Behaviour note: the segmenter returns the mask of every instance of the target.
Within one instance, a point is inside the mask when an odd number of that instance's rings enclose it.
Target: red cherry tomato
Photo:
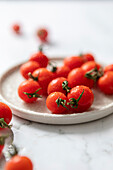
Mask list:
[[[18,94],[21,99],[28,103],[31,103],[37,100],[37,98],[40,98],[41,93],[42,95],[42,90],[38,82],[31,80],[26,80],[24,81],[19,85],[18,90]]]
[[[66,102],[67,104],[67,98],[63,93],[59,92],[54,92],[52,93],[47,97],[46,104],[48,109],[53,113],[58,114],[65,113],[66,114],[68,109],[67,106]]]
[[[47,57],[42,51],[42,47],[40,45],[39,50],[40,51],[36,53],[31,56],[29,60],[31,61],[35,61],[39,63],[40,67],[47,67],[49,59]]]
[[[24,156],[19,156],[17,155],[13,157],[7,162],[6,163],[4,169],[5,170],[33,170],[33,166],[32,162],[29,158]]]
[[[54,72],[56,78],[57,77],[63,77],[67,78],[68,75],[70,71],[71,71],[69,67],[65,66],[61,66],[56,68],[56,72]]]
[[[45,68],[40,68],[36,70],[35,70],[32,75],[33,80],[35,77],[35,81],[36,79],[42,88],[43,92],[44,95],[47,94],[47,89],[48,85],[50,82],[51,81],[52,81],[54,77],[53,73],[48,70]]]
[[[70,106],[72,111],[75,112],[83,112],[88,110],[92,104],[94,99],[94,97],[93,93],[90,88],[89,88],[85,86],[77,86],[73,88],[72,88],[70,92],[67,97],[68,97],[69,103],[68,103]]]
[[[75,68],[81,67],[81,66],[84,62],[83,58],[79,56],[73,56],[71,57],[67,57],[69,58],[64,59],[64,65],[70,68],[71,70]]]
[[[33,61],[29,61],[27,62],[21,65],[23,66],[20,67],[20,71],[22,75],[25,79],[28,79],[29,78],[28,73],[30,73],[28,72],[33,73],[33,71],[34,71],[39,68],[40,68],[40,66],[38,62]]]
[[[87,72],[95,68],[97,68],[98,71],[101,67],[102,66],[94,61],[90,61],[85,63],[80,67],[86,72]]]
[[[3,148],[4,150],[4,145],[1,145],[0,143],[0,157],[1,159]]]
[[[54,79],[49,83],[48,88],[48,95],[53,92],[61,92],[65,94],[66,95],[68,95],[66,94],[70,92],[70,88],[68,87],[68,83],[67,79],[63,77],[59,77],[59,78]]]
[[[88,53],[82,55],[84,62],[93,61],[95,61],[94,56],[92,54]]]
[[[5,125],[5,123],[9,124],[12,118],[12,112],[10,108],[8,108],[10,107],[5,104],[1,102],[0,103],[0,127],[5,128],[3,127],[7,127],[9,126]],[[2,120],[3,119],[5,120]],[[4,121],[5,121],[5,122],[4,123]]]
[[[107,72],[101,77],[100,78],[98,81],[98,86],[101,91],[106,94],[111,95],[113,94],[113,71],[109,71]]]
[[[20,25],[18,24],[14,24],[12,27],[13,31],[18,34],[20,33]]]
[[[37,35],[42,42],[46,42],[47,41],[48,33],[47,29],[42,28],[37,31]]]
[[[68,75],[68,79],[67,77],[69,83],[69,87],[73,88],[74,87],[78,85],[84,85],[90,87],[88,88],[92,88],[94,85],[94,80],[90,79],[86,77],[85,78],[85,73],[83,69],[81,68],[77,68],[73,69]]]
[[[113,71],[113,64],[109,65],[104,68],[104,71],[105,73],[109,71]]]

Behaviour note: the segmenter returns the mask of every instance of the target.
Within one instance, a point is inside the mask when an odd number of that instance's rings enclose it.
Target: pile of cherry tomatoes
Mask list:
[[[21,74],[26,80],[21,83],[18,88],[18,94],[21,99],[28,103],[36,102],[38,98],[43,98],[43,94],[47,96],[46,103],[47,107],[52,113],[59,114],[66,114],[82,112],[86,111],[90,108],[92,104],[94,99],[94,95],[91,89],[95,87],[101,89],[99,90],[108,95],[113,95],[113,65],[109,65],[104,68],[100,64],[96,62],[94,56],[88,53],[86,54],[81,54],[77,56],[73,56],[65,58],[62,66],[57,66],[52,63],[49,59],[43,52],[42,46],[40,46],[39,51],[31,56],[28,61],[21,66],[20,71]],[[47,68],[48,64],[51,69]]]

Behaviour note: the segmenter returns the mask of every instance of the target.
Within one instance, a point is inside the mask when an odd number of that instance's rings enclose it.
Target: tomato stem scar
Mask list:
[[[56,101],[58,107],[61,105],[62,106],[68,110],[70,110],[64,105],[66,104],[66,100],[64,100],[60,98],[59,97]]]
[[[0,127],[3,128],[11,128],[11,125],[8,125],[4,120],[4,118],[0,118]]]

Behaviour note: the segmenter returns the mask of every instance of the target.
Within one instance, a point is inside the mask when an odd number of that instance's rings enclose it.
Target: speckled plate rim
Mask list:
[[[81,113],[65,114],[55,114],[43,113],[31,111],[29,109],[29,111],[18,107],[8,101],[3,97],[1,89],[2,89],[2,81],[11,73],[21,66],[24,62],[21,63],[16,65],[15,65],[10,68],[3,73],[0,77],[0,96],[1,100],[11,107],[14,111],[13,114],[22,118],[33,121],[42,123],[51,124],[74,124],[83,123],[99,119],[104,117],[110,114],[112,114],[113,110],[113,102],[109,104],[103,108],[98,109],[100,110],[95,110]],[[55,58],[51,58],[51,60],[61,60],[64,58],[57,58],[53,57]]]

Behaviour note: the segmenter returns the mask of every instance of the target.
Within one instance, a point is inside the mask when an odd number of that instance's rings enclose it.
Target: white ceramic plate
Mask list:
[[[113,96],[108,96],[103,94],[99,91],[97,90],[93,90],[94,94],[94,102],[92,106],[87,112],[71,114],[62,114],[58,115],[56,114],[52,114],[47,108],[45,103],[46,99],[45,98],[41,99],[40,99],[35,103],[29,104],[25,103],[18,97],[17,90],[20,83],[24,80],[20,74],[19,69],[21,64],[19,64],[6,71],[1,77],[0,82],[0,92],[2,100],[7,104],[13,109],[13,114],[18,116],[22,118],[37,122],[45,123],[50,124],[74,124],[92,121],[106,116],[112,113],[113,111]],[[63,58],[53,58],[50,60],[54,60],[59,66],[62,62]]]

